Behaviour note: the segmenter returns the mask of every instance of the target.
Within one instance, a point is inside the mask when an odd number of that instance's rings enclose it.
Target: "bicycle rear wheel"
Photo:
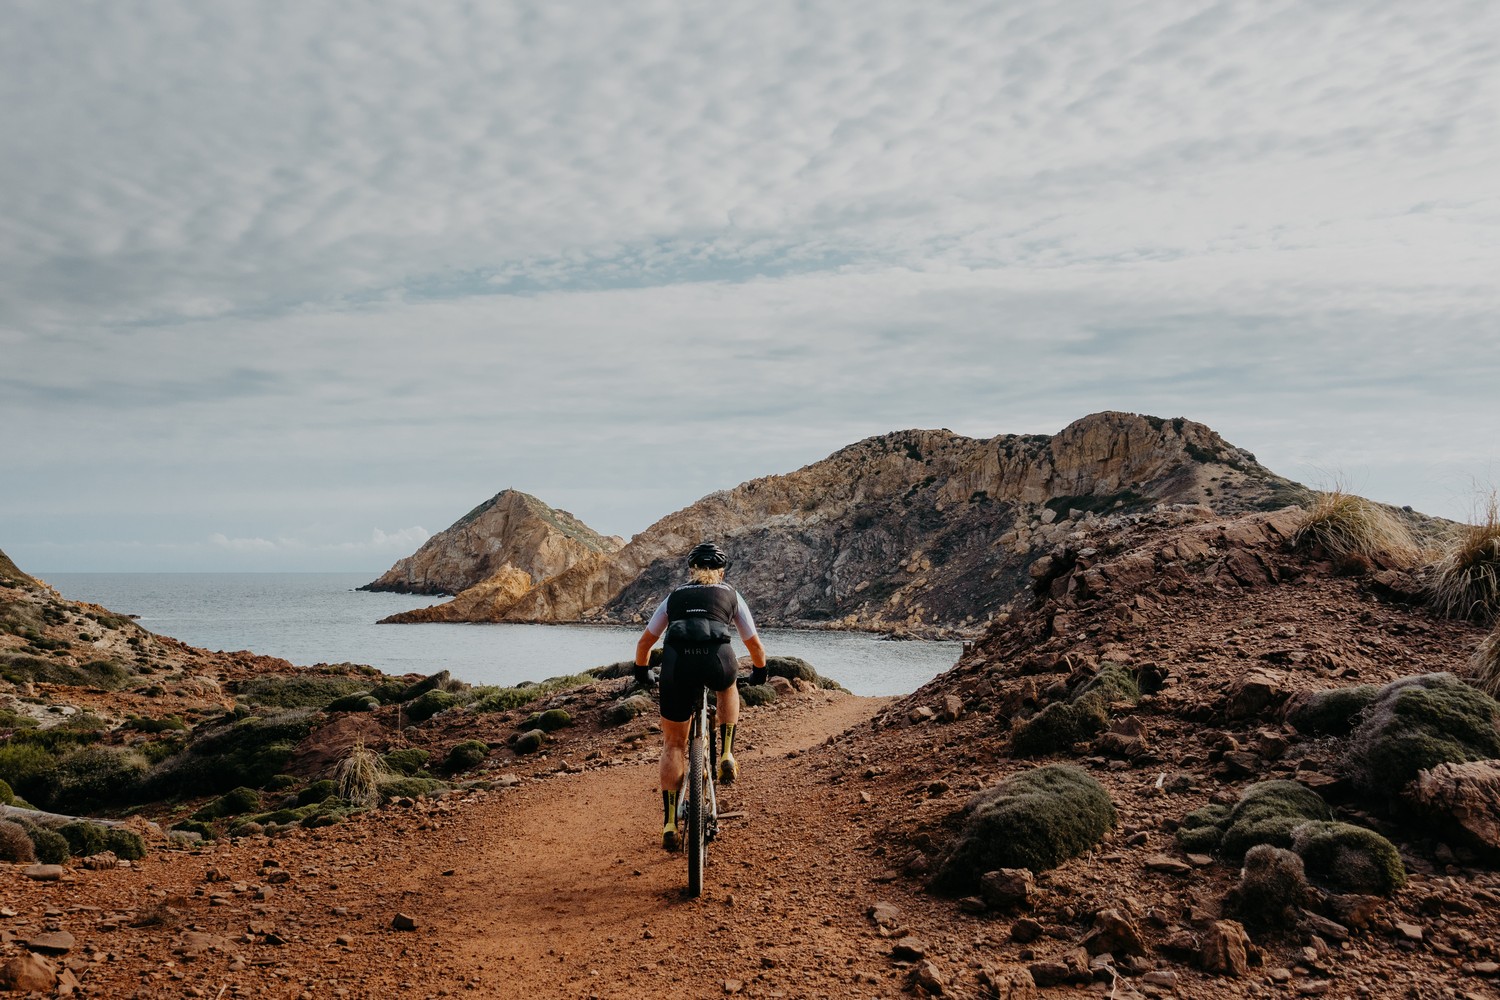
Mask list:
[[[702,891],[706,854],[705,787],[705,741],[700,731],[691,737],[689,747],[688,792],[687,810],[688,814],[687,849],[689,871],[688,884],[689,897],[698,897]]]

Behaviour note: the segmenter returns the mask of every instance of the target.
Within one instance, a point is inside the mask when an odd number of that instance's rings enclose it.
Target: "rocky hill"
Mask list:
[[[402,559],[379,578],[360,589],[423,594],[453,594],[483,583],[489,591],[513,589],[522,574],[530,584],[557,575],[581,560],[618,551],[624,540],[600,535],[567,512],[551,508],[533,496],[508,488],[469,512],[451,526],[429,539],[412,555]]]
[[[1299,487],[1258,465],[1253,455],[1228,443],[1206,426],[1189,421],[1106,411],[1079,420],[1055,435],[1002,435],[981,441],[944,430],[910,430],[866,439],[792,473],[757,479],[707,497],[658,521],[616,552],[599,551],[525,589],[497,584],[406,620],[639,622],[681,576],[682,555],[702,538],[718,539],[737,559],[730,576],[765,624],[889,631],[975,628],[1031,588],[1031,566],[1083,526],[1106,516],[1146,511],[1164,504],[1198,504],[1225,515],[1282,507],[1303,494]],[[474,531],[466,542],[471,549],[505,543]]]

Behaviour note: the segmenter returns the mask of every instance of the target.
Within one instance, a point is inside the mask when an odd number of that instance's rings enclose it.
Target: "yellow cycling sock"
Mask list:
[[[678,790],[662,790],[664,813],[664,829],[675,829],[676,825]]]
[[[721,759],[732,754],[734,737],[736,728],[736,724],[721,724],[719,727],[720,743],[720,753]]]

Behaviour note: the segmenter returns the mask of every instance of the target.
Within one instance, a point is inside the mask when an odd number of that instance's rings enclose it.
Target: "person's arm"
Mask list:
[[[651,650],[659,637],[659,633],[653,633],[648,627],[640,637],[637,643],[634,662],[637,667],[648,667]]]
[[[767,683],[766,655],[762,644],[757,635],[744,640],[754,668],[751,673],[750,680],[751,685],[761,685]]]
[[[758,636],[758,631],[751,613],[742,596],[737,594],[735,621],[736,627],[750,655],[753,666],[750,681],[751,685],[760,685],[767,682],[766,655]]]
[[[643,686],[650,686],[649,668],[650,652],[657,639],[665,629],[668,615],[667,606],[667,599],[663,599],[651,617],[637,643],[634,661],[634,676],[637,683]]]

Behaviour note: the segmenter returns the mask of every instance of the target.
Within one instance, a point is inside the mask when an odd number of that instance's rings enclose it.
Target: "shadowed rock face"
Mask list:
[[[503,491],[424,543],[416,553],[397,562],[391,569],[361,590],[428,594],[454,594],[501,575],[505,578],[489,588],[514,588],[515,570],[529,577],[528,585],[556,575],[582,559],[619,550],[624,540],[599,535],[567,512],[548,507],[536,498],[514,490]],[[483,617],[466,619],[424,619],[420,620],[489,620]]]
[[[762,624],[811,625],[890,631],[937,626],[974,626],[1032,586],[1032,564],[1065,541],[1081,522],[1171,503],[1203,504],[1224,515],[1291,503],[1298,487],[1262,468],[1252,456],[1195,422],[1108,412],[1085,417],[1055,435],[1003,435],[981,441],[942,430],[910,430],[869,438],[790,474],[760,478],[711,495],[658,521],[618,551],[600,550],[541,580],[506,606],[490,601],[455,601],[424,621],[640,621],[671,587],[683,582],[683,557],[699,540],[716,539],[735,556],[729,580],[747,597]],[[475,537],[472,547],[504,543]]]

